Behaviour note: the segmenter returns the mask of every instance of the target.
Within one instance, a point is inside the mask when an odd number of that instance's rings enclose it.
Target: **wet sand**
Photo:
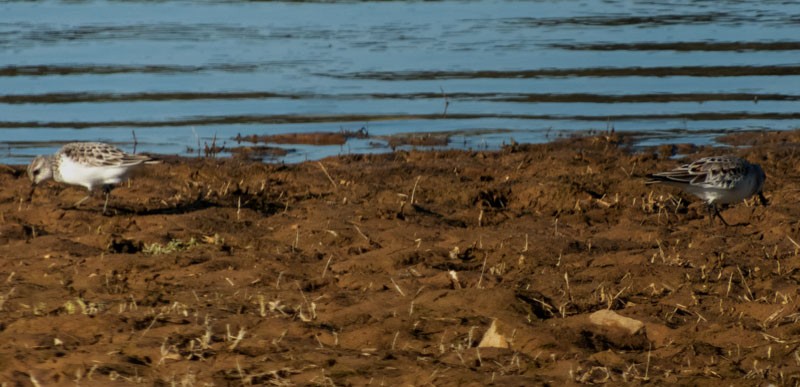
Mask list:
[[[798,329],[799,234],[797,196],[800,185],[799,132],[739,134],[724,139],[738,148],[671,146],[632,151],[629,138],[615,134],[559,140],[550,144],[508,146],[497,152],[436,151],[344,156],[293,165],[264,164],[241,159],[165,157],[113,191],[110,216],[103,216],[100,195],[78,210],[70,205],[85,195],[84,189],[49,183],[37,189],[30,202],[24,200],[30,188],[23,167],[0,167],[0,379],[12,385],[56,384],[235,385],[561,385],[568,383],[708,385],[796,385],[800,371]],[[768,176],[764,191],[771,204],[765,208],[750,200],[721,212],[732,227],[709,225],[702,204],[672,187],[644,186],[644,174],[676,167],[676,152],[692,158],[731,152],[762,165]],[[644,324],[635,332],[592,323],[591,314],[608,309]]]

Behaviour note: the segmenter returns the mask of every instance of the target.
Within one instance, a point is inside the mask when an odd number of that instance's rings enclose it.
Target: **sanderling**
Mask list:
[[[649,179],[645,184],[662,183],[679,187],[704,200],[708,207],[710,224],[716,216],[727,226],[728,224],[722,217],[719,211],[718,204],[729,204],[738,202],[757,194],[763,205],[768,205],[762,191],[766,176],[760,165],[750,163],[746,160],[732,156],[713,156],[699,159],[689,164],[683,165],[670,171],[646,175]]]
[[[159,162],[146,155],[134,155],[126,153],[112,145],[96,142],[77,142],[65,144],[55,154],[47,156],[37,156],[30,164],[27,169],[28,175],[34,186],[51,178],[58,182],[87,187],[89,192],[87,196],[75,203],[76,207],[91,197],[95,187],[102,186],[105,197],[103,211],[105,215],[112,185],[120,183],[132,169],[144,163],[156,163]]]

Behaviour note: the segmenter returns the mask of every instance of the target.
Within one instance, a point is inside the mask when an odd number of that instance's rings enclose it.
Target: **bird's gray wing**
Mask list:
[[[88,165],[100,167],[101,166],[133,166],[151,160],[150,156],[142,155],[134,155],[128,154],[113,145],[102,143],[71,143],[62,147],[62,152],[69,157]]]

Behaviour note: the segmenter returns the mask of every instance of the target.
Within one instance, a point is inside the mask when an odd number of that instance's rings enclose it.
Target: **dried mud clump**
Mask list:
[[[385,139],[389,147],[394,150],[402,146],[423,147],[448,146],[450,140],[450,136],[446,134],[438,134],[424,133],[422,134],[411,134],[387,136]]]
[[[800,210],[796,204],[800,158],[792,145],[798,132],[730,136],[725,141],[747,143],[745,148],[684,147],[630,151],[624,134],[575,138],[537,145],[516,144],[495,152],[449,151],[400,151],[379,155],[351,155],[292,165],[265,164],[242,158],[164,158],[163,164],[150,166],[115,190],[107,217],[103,216],[101,198],[72,209],[84,190],[51,183],[41,186],[28,201],[29,184],[21,166],[0,168],[0,381],[9,385],[112,384],[169,385],[495,385],[635,384],[672,385],[794,385],[800,372],[797,343]],[[747,200],[723,211],[731,227],[709,226],[701,202],[673,188],[644,186],[643,177],[649,172],[670,169],[682,161],[663,156],[669,153],[693,158],[722,153],[734,153],[762,165],[768,176],[764,191],[772,204],[765,208]]]
[[[231,154],[235,157],[256,161],[271,158],[275,158],[287,155],[289,150],[277,147],[263,146],[240,146],[238,147],[234,147],[230,149]]]
[[[352,131],[343,129],[338,132],[321,132],[299,133],[291,133],[259,136],[255,135],[245,136],[238,134],[234,139],[237,143],[248,142],[255,144],[260,143],[289,144],[324,145],[344,145],[348,139],[355,138],[368,138],[369,134],[366,128],[361,129]]]

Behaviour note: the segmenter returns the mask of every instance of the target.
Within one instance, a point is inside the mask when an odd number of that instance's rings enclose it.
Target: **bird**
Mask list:
[[[724,225],[729,226],[720,213],[718,205],[737,203],[756,194],[760,201],[765,207],[768,203],[763,193],[763,186],[766,179],[766,175],[761,166],[735,156],[718,156],[704,157],[666,172],[648,174],[646,184],[660,183],[678,187],[696,196],[705,201],[709,212],[709,223],[713,224],[714,217],[718,217]]]
[[[132,170],[144,164],[149,164],[161,162],[147,155],[139,154],[129,154],[110,144],[99,142],[74,142],[65,144],[54,155],[36,156],[27,167],[27,172],[32,184],[31,196],[36,186],[42,182],[51,179],[57,182],[86,187],[89,192],[87,196],[76,202],[73,206],[78,207],[92,196],[94,188],[101,186],[105,196],[105,201],[102,214],[106,213],[109,197],[114,184],[118,184],[125,179]]]

